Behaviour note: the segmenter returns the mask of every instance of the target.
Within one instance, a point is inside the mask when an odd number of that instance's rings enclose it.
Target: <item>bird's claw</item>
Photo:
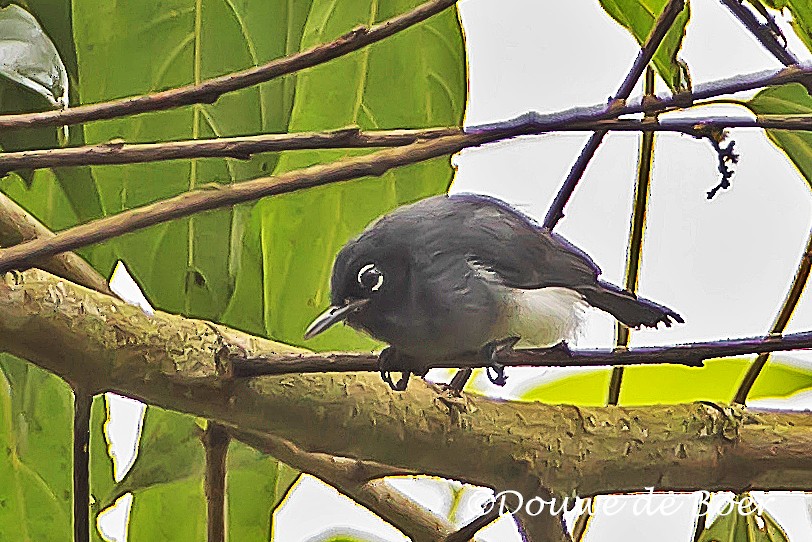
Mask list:
[[[394,391],[405,391],[411,374],[411,370],[403,368],[399,362],[401,357],[395,349],[390,346],[383,350],[379,356],[378,360],[378,364],[382,380]],[[390,374],[394,371],[401,371],[401,378],[395,383]]]
[[[505,366],[495,362],[486,368],[486,373],[488,378],[490,382],[498,386],[505,386],[507,378],[505,374]]]
[[[486,374],[491,383],[501,387],[506,384],[507,377],[505,374],[505,366],[497,361],[498,356],[501,352],[512,349],[520,339],[517,337],[509,337],[507,338],[489,343],[484,347],[482,353],[486,360],[490,361],[490,365],[486,367]]]

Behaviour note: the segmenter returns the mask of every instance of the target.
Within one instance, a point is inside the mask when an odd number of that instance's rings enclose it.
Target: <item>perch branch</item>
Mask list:
[[[212,419],[231,428],[286,439],[305,451],[365,459],[410,471],[459,480],[497,489],[542,488],[557,497],[574,494],[584,497],[603,493],[640,491],[650,485],[662,490],[802,490],[812,485],[812,421],[806,413],[762,412],[703,403],[638,407],[582,407],[499,401],[469,396],[470,407],[452,416],[431,387],[416,380],[407,393],[392,392],[373,374],[332,374],[286,375],[231,381],[219,377],[218,356],[226,336],[237,338],[249,357],[258,352],[295,353],[291,347],[222,327],[219,333],[207,323],[161,312],[149,317],[139,309],[35,269],[7,276],[0,283],[0,349],[30,361],[72,382],[84,382],[94,391],[111,391],[156,405]]]
[[[615,95],[614,100],[624,100],[628,98],[644,71],[651,61],[656,51],[679,14],[685,7],[685,0],[670,0],[654,24],[631,69]],[[543,224],[546,229],[553,230],[564,215],[563,210],[572,195],[587,167],[607,133],[602,130],[593,133],[561,186],[546,215]]]
[[[607,349],[571,350],[563,343],[550,348],[531,348],[502,351],[496,355],[500,364],[511,367],[598,367],[655,364],[673,364],[697,367],[702,365],[705,360],[749,354],[812,348],[812,330],[781,336],[760,337],[689,343],[671,346],[641,347],[622,350]],[[372,354],[350,353],[311,353],[281,354],[276,352],[264,353],[246,358],[244,352],[238,348],[231,352],[222,352],[220,359],[222,376],[239,379],[258,376],[331,372],[337,373],[356,372],[379,372],[377,356]],[[492,363],[478,356],[453,359],[422,361],[420,367],[424,369],[445,368],[482,368]]]
[[[263,65],[224,75],[193,84],[150,94],[50,111],[9,115],[0,115],[0,129],[5,130],[26,127],[68,125],[132,115],[140,113],[164,110],[197,103],[213,103],[223,94],[256,85],[291,73],[322,64],[384,39],[423,21],[455,4],[457,0],[429,0],[410,11],[371,26],[359,26],[334,40],[269,62]]]
[[[189,191],[181,195],[74,227],[59,233],[51,239],[36,239],[0,251],[0,271],[31,266],[38,259],[81,247],[174,219],[200,212],[230,206],[260,198],[370,175],[379,176],[392,168],[455,153],[462,149],[512,137],[550,131],[576,122],[604,120],[627,114],[665,111],[690,106],[695,102],[738,91],[800,81],[812,71],[810,67],[794,66],[782,70],[744,76],[699,86],[695,89],[670,96],[628,101],[623,104],[573,110],[549,115],[531,113],[500,123],[472,128],[470,133],[442,137],[428,141],[423,140],[395,149],[388,149],[323,165],[317,165],[271,177]]]

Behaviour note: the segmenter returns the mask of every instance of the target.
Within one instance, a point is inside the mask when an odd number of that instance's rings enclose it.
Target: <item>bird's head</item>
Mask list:
[[[385,242],[380,231],[373,229],[348,242],[338,254],[334,263],[331,280],[331,306],[311,323],[305,333],[305,339],[309,339],[319,334],[338,322],[345,321],[353,327],[363,329],[375,335],[376,323],[392,309],[398,306],[406,288],[406,279],[408,271],[408,264],[403,254],[399,252],[398,242]]]

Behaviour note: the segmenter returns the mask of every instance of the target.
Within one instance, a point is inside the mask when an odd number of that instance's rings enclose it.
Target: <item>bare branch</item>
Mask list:
[[[765,23],[760,22],[750,10],[744,6],[742,0],[721,0],[722,4],[726,6],[731,12],[753,35],[760,43],[782,63],[788,66],[798,63],[798,58],[788,49],[786,39],[774,20],[766,11],[761,14],[767,19]]]
[[[570,350],[565,343],[549,348],[533,348],[501,351],[496,355],[500,364],[511,367],[598,367],[661,364],[673,364],[698,367],[702,365],[705,360],[749,354],[812,348],[812,331],[783,335],[689,343],[671,346],[651,347],[642,347],[620,350],[608,349]],[[308,353],[286,354],[276,352],[262,353],[246,358],[244,350],[237,345],[226,345],[230,347],[222,351],[219,358],[221,375],[230,378],[245,378],[270,375],[317,373],[374,372],[379,371],[377,356],[372,354],[350,353]],[[447,360],[429,360],[420,362],[420,369],[447,368],[484,368],[493,362],[480,356],[473,356]]]
[[[226,462],[230,439],[225,427],[213,421],[208,421],[208,425],[202,435],[202,441],[205,451],[205,474],[204,487],[207,504],[207,542],[226,542],[226,510],[225,506],[226,484]]]
[[[11,115],[0,115],[0,129],[10,129],[39,126],[60,126],[163,110],[199,103],[213,103],[223,94],[256,85],[297,71],[324,63],[384,39],[423,21],[455,4],[457,0],[429,0],[410,11],[369,27],[359,26],[336,39],[267,63],[263,65],[209,79],[198,84],[193,84],[155,93],[59,110]]]
[[[644,71],[651,61],[657,49],[678,16],[685,7],[685,0],[670,0],[655,23],[646,41],[640,51],[630,71],[615,96],[615,100],[624,100],[628,98]],[[543,223],[545,228],[552,230],[563,217],[563,210],[606,134],[606,131],[596,131],[591,136],[560,188],[548,211]]]
[[[29,267],[39,259],[102,241],[140,229],[200,212],[234,205],[261,198],[366,176],[378,176],[393,168],[455,153],[462,149],[516,136],[546,132],[576,123],[609,119],[627,114],[665,111],[692,105],[696,101],[748,89],[797,82],[812,72],[810,67],[795,66],[781,70],[750,75],[699,86],[695,90],[664,97],[628,102],[624,104],[580,109],[549,115],[527,114],[505,122],[472,128],[470,133],[441,137],[428,141],[420,141],[400,148],[384,150],[323,165],[317,165],[275,176],[227,185],[212,184],[207,188],[190,191],[178,196],[70,228],[49,239],[32,240],[0,251],[0,271]]]
[[[114,165],[184,159],[207,158],[229,158],[245,160],[259,153],[311,149],[398,147],[447,136],[464,134],[459,127],[438,127],[429,129],[364,131],[354,128],[317,132],[282,133],[253,136],[192,140],[185,140],[146,144],[104,144],[75,147],[0,153],[0,173],[23,169],[97,165]],[[545,130],[540,127],[533,132],[605,130],[609,131],[678,132],[697,137],[705,137],[708,131],[716,131],[731,128],[757,128],[777,130],[812,130],[812,115],[763,115],[755,118],[714,116],[690,119],[615,119],[580,121],[565,124]]]
[[[258,153],[289,150],[380,147],[396,147],[414,143],[421,139],[430,139],[463,133],[461,129],[452,127],[417,130],[399,130],[362,132],[356,127],[344,129],[319,132],[268,134],[255,136],[176,141],[146,144],[108,143],[88,146],[0,153],[0,174],[19,169],[33,169],[72,166],[103,165],[115,165],[181,159],[206,158],[231,158],[245,160]]]

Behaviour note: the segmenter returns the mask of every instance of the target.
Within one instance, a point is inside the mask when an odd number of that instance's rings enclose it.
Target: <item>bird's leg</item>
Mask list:
[[[401,354],[393,347],[389,346],[382,351],[377,359],[381,377],[390,387],[393,391],[404,391],[407,387],[411,371],[408,366],[407,357]],[[394,371],[401,371],[401,379],[396,383],[393,380],[390,373]]]
[[[500,386],[504,386],[507,379],[504,365],[498,363],[498,356],[501,352],[512,349],[520,339],[519,337],[510,337],[494,341],[485,345],[480,352],[482,356],[492,363],[486,369],[486,373],[490,381],[494,384]]]
[[[467,383],[471,376],[473,371],[469,366],[468,368],[459,369],[449,383],[444,386],[445,390],[457,396],[461,394],[464,387]]]

